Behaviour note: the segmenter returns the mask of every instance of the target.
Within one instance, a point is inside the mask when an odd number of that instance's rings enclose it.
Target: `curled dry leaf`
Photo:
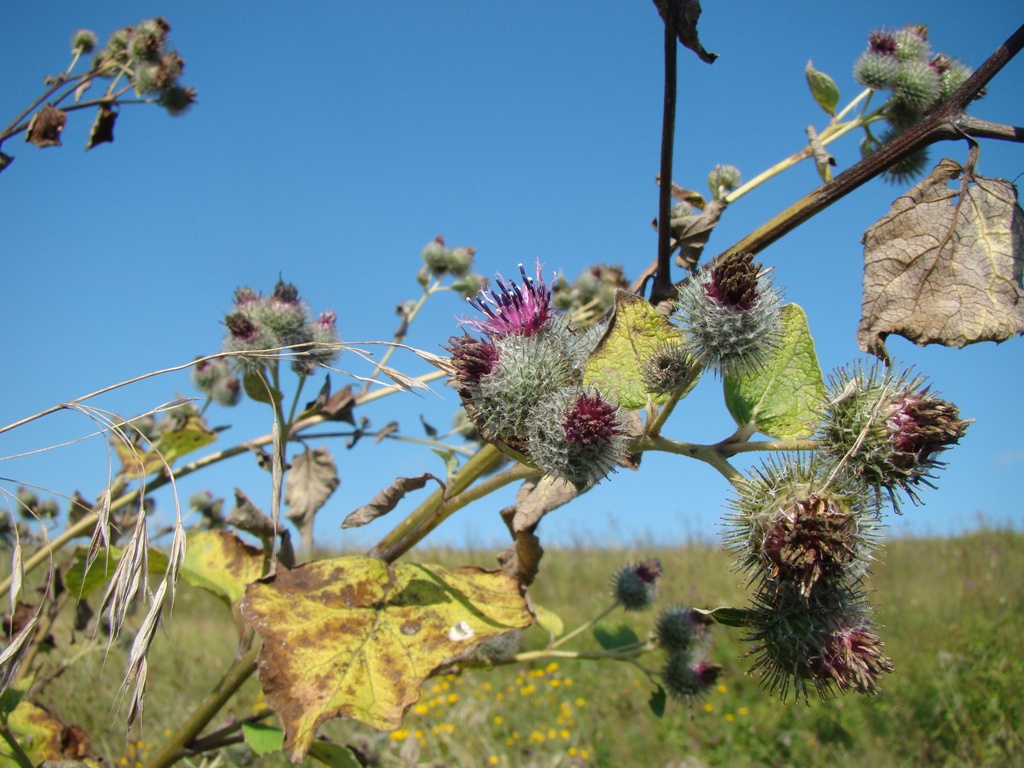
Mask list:
[[[676,5],[674,31],[680,43],[696,53],[701,60],[709,64],[714,62],[718,54],[706,51],[700,41],[697,30],[697,24],[702,11],[699,0],[653,0],[663,21],[667,22],[668,3]]]
[[[91,127],[89,137],[86,146],[86,150],[89,150],[101,143],[112,143],[114,140],[113,130],[118,114],[110,105],[104,104],[99,107],[97,114]]]
[[[951,190],[947,184],[965,172],[955,160],[942,159],[929,176],[895,201],[888,214],[867,230],[864,237],[865,253],[864,292],[858,342],[862,349],[888,361],[884,341],[888,334],[898,334],[920,345],[936,343],[957,348],[980,341],[1002,341],[1024,332],[1024,291],[1021,284],[1024,261],[1024,213],[1018,203],[1016,189],[1010,182],[975,175],[962,180],[959,190]]]
[[[273,538],[275,534],[275,526],[273,520],[251,502],[241,489],[235,488],[235,505],[226,519],[226,523],[256,536],[264,540]]]
[[[406,493],[423,488],[427,481],[432,479],[438,482],[442,488],[446,485],[433,475],[428,473],[415,477],[398,477],[386,488],[377,493],[369,503],[357,509],[348,515],[342,524],[341,528],[350,528],[363,526],[391,511],[402,499]]]
[[[534,532],[536,524],[528,528],[516,531],[514,527],[514,520],[517,514],[517,506],[511,506],[501,511],[502,518],[513,536],[513,543],[496,557],[503,571],[525,588],[532,584],[537,575],[544,552],[539,539]]]
[[[580,494],[572,484],[560,478],[546,476],[525,479],[517,494],[514,515],[511,522],[510,530],[514,535],[520,532],[533,529],[545,514],[569,502]]]
[[[671,219],[671,236],[680,249],[676,257],[676,265],[690,270],[694,269],[699,262],[704,248],[727,205],[724,200],[711,200],[700,213],[689,214]]]
[[[66,124],[66,113],[48,104],[34,114],[26,130],[26,141],[32,143],[41,148],[52,146],[61,146],[60,136]]]

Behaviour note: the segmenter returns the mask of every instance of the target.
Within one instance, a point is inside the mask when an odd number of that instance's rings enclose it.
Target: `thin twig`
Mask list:
[[[652,286],[650,299],[653,305],[675,296],[671,278],[671,196],[673,165],[673,154],[677,91],[677,63],[676,18],[678,4],[677,0],[666,0],[665,7],[664,57],[665,65],[665,77],[660,167],[657,268]]]

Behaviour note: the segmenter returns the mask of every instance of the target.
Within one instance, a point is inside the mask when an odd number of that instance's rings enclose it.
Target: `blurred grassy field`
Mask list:
[[[654,766],[672,768],[711,766],[872,766],[1024,766],[1024,533],[990,530],[956,538],[892,540],[880,554],[871,582],[883,639],[896,668],[877,697],[847,696],[833,700],[783,703],[761,691],[738,658],[746,649],[735,630],[716,628],[715,660],[726,668],[719,686],[693,708],[670,702],[662,719],[655,718],[647,704],[652,687],[641,671],[628,664],[557,659],[430,679],[402,730],[382,735],[352,723],[332,721],[323,732],[357,745],[382,766]],[[143,729],[127,742],[115,703],[126,649],[86,653],[42,690],[41,699],[66,722],[78,722],[91,735],[96,752],[123,766],[142,762],[216,681],[233,657],[237,634],[228,609],[212,597],[183,584],[164,638],[158,638],[151,656],[150,689]],[[559,614],[569,630],[606,606],[611,575],[619,566],[653,555],[660,558],[665,569],[656,609],[678,603],[705,607],[746,604],[726,556],[710,545],[696,544],[682,548],[578,549],[548,551],[531,594],[535,602]],[[493,553],[432,550],[414,558],[424,562],[494,566]],[[217,723],[264,710],[255,680],[251,680]],[[641,637],[649,631],[655,614],[615,614],[608,621],[629,623]],[[222,765],[252,760],[243,747],[230,747],[221,756]],[[532,628],[526,636],[527,647],[542,647],[547,635]],[[576,649],[599,647],[587,634]],[[652,654],[643,664],[656,669],[662,660]]]

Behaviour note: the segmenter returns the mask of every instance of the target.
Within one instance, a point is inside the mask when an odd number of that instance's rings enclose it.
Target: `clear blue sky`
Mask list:
[[[512,273],[521,261],[573,276],[594,261],[620,264],[633,276],[653,258],[662,81],[661,23],[650,0],[580,3],[297,3],[65,2],[10,6],[0,27],[0,120],[5,124],[40,92],[42,76],[66,67],[70,32],[92,27],[104,41],[114,28],[159,14],[172,22],[172,43],[188,61],[183,82],[199,89],[199,105],[177,120],[152,107],[124,107],[113,144],[83,153],[91,116],[72,114],[60,149],[39,150],[16,139],[3,147],[17,159],[0,177],[4,396],[0,403],[3,424],[112,383],[218,350],[233,290],[243,284],[269,292],[279,274],[296,285],[315,312],[334,308],[345,341],[388,340],[396,325],[395,304],[416,297],[420,247],[441,232],[452,245],[475,245],[478,271]],[[707,1],[701,26],[703,41],[721,57],[712,67],[681,50],[675,181],[698,190],[715,163],[735,163],[747,179],[802,146],[805,125],[826,120],[807,92],[803,71],[808,58],[836,79],[846,100],[858,92],[849,72],[872,27],[927,23],[934,47],[976,66],[1024,20],[1019,2],[718,3]],[[922,506],[888,520],[894,533],[945,533],[990,523],[1023,522],[1017,471],[1024,474],[1023,340],[953,351],[890,339],[890,352],[927,375],[974,423]],[[901,191],[877,180],[761,254],[790,299],[806,307],[825,371],[861,356],[854,339],[860,310],[861,235]],[[545,541],[600,543],[714,537],[728,487],[715,471],[691,461],[649,454],[640,473],[620,473],[541,524]],[[334,442],[343,484],[316,518],[318,540],[362,545],[374,543],[410,504],[363,531],[341,537],[340,521],[395,476],[444,471],[438,459],[421,448],[362,444],[351,452]],[[1,475],[93,498],[106,484],[107,453],[96,440],[0,464]],[[807,163],[766,184],[728,209],[707,250],[714,255],[818,184]],[[734,429],[711,377],[676,412],[666,432],[677,439],[714,442]],[[419,414],[444,429],[458,403],[452,391],[437,386],[437,395],[391,397],[364,411],[378,427],[395,416],[407,434],[420,435]],[[266,508],[270,481],[244,456],[181,482],[181,497],[204,487],[230,499],[236,485]],[[505,541],[497,512],[511,494],[469,507],[447,523],[432,540],[457,544]],[[1004,69],[972,112],[979,117],[1024,125],[1024,58]],[[92,430],[83,416],[62,414],[0,437],[0,457],[74,439]],[[192,390],[184,372],[107,396],[97,404],[127,417]],[[467,309],[455,295],[434,298],[407,342],[435,352]],[[269,430],[265,409],[246,402],[235,410],[210,409],[211,424],[233,424],[221,447]],[[982,149],[979,173],[1013,179],[1024,172],[1024,146],[987,143]],[[831,146],[841,170],[858,159],[856,137]],[[426,372],[426,364],[406,355],[396,365],[410,375]],[[934,147],[933,157],[966,158],[964,145]],[[169,520],[172,498],[160,492],[158,519]],[[340,366],[366,371],[349,355]]]

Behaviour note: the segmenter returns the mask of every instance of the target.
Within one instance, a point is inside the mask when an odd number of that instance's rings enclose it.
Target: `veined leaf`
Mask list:
[[[243,542],[237,535],[229,531],[195,531],[188,535],[185,559],[180,574],[191,584],[213,593],[229,603],[235,603],[243,597],[246,585],[260,577],[263,569],[263,554],[259,549]]]
[[[614,311],[607,330],[586,364],[583,382],[616,399],[622,408],[633,409],[645,407],[649,398],[642,375],[643,366],[655,357],[665,346],[679,343],[679,331],[645,299],[620,289],[616,293]],[[668,395],[651,396],[657,402],[664,402]]]
[[[949,189],[949,182],[963,175],[964,170],[955,160],[942,159],[928,177],[895,200],[889,212],[864,233],[865,265],[862,313],[857,339],[861,349],[888,360],[884,342],[888,334],[899,334],[919,345],[935,343],[958,348],[980,341],[1002,341],[1024,332],[1024,213],[1018,203],[1016,188],[1008,181],[973,174],[970,183],[962,182],[959,190]]]
[[[301,761],[311,749],[317,728],[330,717],[350,716],[380,730],[399,727],[406,710],[419,699],[421,683],[437,670],[473,652],[481,642],[514,629],[526,628],[534,621],[516,581],[503,572],[490,572],[477,568],[449,569],[434,565],[401,564],[393,566],[373,557],[342,557],[280,571],[271,579],[250,584],[242,604],[242,615],[264,640],[259,659],[260,679],[269,705],[277,712],[285,727],[285,751],[293,762]]]
[[[835,116],[835,109],[840,97],[840,91],[834,80],[823,72],[816,70],[809,59],[805,69],[805,73],[811,93],[815,101],[830,116]]]
[[[825,392],[822,375],[804,311],[797,304],[787,304],[782,309],[782,335],[778,346],[763,366],[753,371],[726,375],[723,382],[726,405],[738,425],[777,439],[802,439],[814,434]]]

